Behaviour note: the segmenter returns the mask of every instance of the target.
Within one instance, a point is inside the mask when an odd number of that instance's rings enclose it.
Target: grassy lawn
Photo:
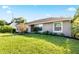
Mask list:
[[[75,54],[79,53],[79,40],[75,40],[67,38],[55,36],[46,35],[34,34],[19,35],[7,34],[9,33],[3,34],[1,32],[0,37],[0,54],[64,54],[69,53],[67,54],[73,53],[73,54],[77,53]]]

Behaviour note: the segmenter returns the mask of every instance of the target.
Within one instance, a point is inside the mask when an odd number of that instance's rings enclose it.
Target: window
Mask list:
[[[53,23],[54,27],[53,25],[53,31],[56,32],[62,32],[63,30],[63,23],[61,22],[57,22]]]
[[[34,26],[34,31],[38,31],[41,32],[42,30],[43,24],[38,24]]]
[[[42,24],[39,24],[35,25],[35,27],[42,27],[44,25]]]
[[[39,24],[38,27],[39,27],[39,31],[42,31],[43,24]]]

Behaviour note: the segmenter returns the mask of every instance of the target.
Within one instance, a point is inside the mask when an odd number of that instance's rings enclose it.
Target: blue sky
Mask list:
[[[54,17],[57,16],[55,17],[60,16],[69,16],[67,17],[73,16],[76,10],[77,7],[78,9],[79,6],[77,5],[12,5],[6,6],[0,5],[0,18],[5,20],[9,22],[11,21],[11,20],[13,14],[13,17],[18,17],[22,16],[28,20],[26,21],[32,21],[37,19],[50,17]]]

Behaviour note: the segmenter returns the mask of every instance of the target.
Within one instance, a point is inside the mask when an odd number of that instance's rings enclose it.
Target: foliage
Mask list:
[[[52,35],[52,32],[48,31],[44,31],[42,34],[48,35]]]
[[[10,26],[6,25],[3,26],[0,26],[0,33],[4,33],[8,32],[11,33],[12,31],[15,32],[12,30],[16,30]]]
[[[78,16],[79,18],[79,7],[78,9],[77,7],[76,12],[73,18],[72,22],[76,21],[74,20],[77,19]]]
[[[65,36],[64,33],[60,33],[59,35],[61,36]]]
[[[57,33],[52,33],[53,36],[58,35]]]
[[[77,35],[78,32],[79,34],[79,7],[76,11],[76,12],[72,21],[72,36],[76,38],[77,38],[76,34]]]
[[[75,37],[79,39],[79,33],[77,33]]]
[[[17,29],[20,31],[18,32],[22,32],[21,33],[26,31],[27,29],[27,27],[25,23],[19,23],[21,24],[17,24]]]
[[[12,19],[11,23],[15,22],[17,25],[16,26],[19,32],[22,33],[26,32],[27,28],[26,21],[26,19],[22,17],[20,17]]]
[[[5,25],[5,21],[4,20],[0,20],[0,26],[4,26]]]
[[[49,31],[45,31],[41,34],[49,35],[58,36],[66,36],[62,33],[58,34],[53,32],[53,33]]]
[[[19,23],[17,24],[21,23],[25,23],[26,21],[27,20],[22,17],[20,17],[12,19],[12,22]]]
[[[79,25],[77,23],[73,23],[72,28],[72,35],[74,38],[77,34],[78,32],[79,34]]]

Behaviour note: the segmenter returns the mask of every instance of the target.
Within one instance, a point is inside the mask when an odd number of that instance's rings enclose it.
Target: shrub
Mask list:
[[[12,33],[15,33],[16,31],[16,29],[14,27],[12,30]]]
[[[66,36],[62,33],[58,33],[60,34],[54,33],[51,34],[54,36]]]
[[[62,33],[58,34],[61,36],[66,36]]]
[[[4,20],[0,20],[0,26],[4,26],[5,25],[5,21]]]
[[[75,38],[79,39],[79,32],[75,37]]]
[[[53,37],[55,35],[59,35],[56,33],[52,33]]]
[[[48,31],[46,31],[41,34],[49,35],[52,35],[52,33]]]
[[[28,29],[27,28],[24,32],[20,32],[23,33],[28,33]]]
[[[0,32],[3,33],[9,33],[13,32],[13,34],[16,30],[10,26],[8,25],[3,25],[5,26],[0,26]]]
[[[58,36],[66,36],[62,33],[58,34],[57,33],[53,33],[49,31],[45,31],[41,34],[49,35]]]

